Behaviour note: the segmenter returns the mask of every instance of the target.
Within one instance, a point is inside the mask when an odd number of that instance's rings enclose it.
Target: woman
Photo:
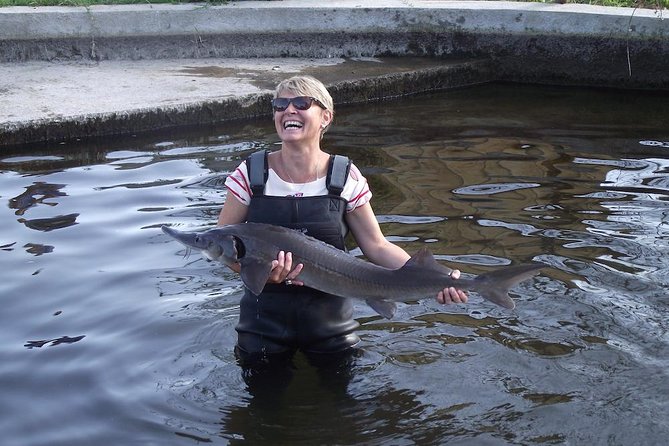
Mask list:
[[[343,240],[348,229],[367,259],[375,264],[394,269],[401,268],[410,257],[408,253],[385,239],[369,202],[372,196],[366,181],[357,168],[344,157],[333,157],[321,150],[320,142],[333,120],[333,100],[325,87],[320,81],[308,76],[299,76],[285,80],[278,85],[272,102],[275,128],[282,142],[280,150],[267,154],[259,151],[241,164],[226,180],[228,195],[218,221],[219,225],[233,224],[248,221],[270,223],[299,229],[344,250]],[[273,357],[290,357],[298,348],[307,354],[334,353],[348,350],[360,340],[354,332],[358,325],[352,318],[352,307],[348,299],[328,295],[306,287],[298,280],[303,264],[293,265],[291,253],[280,252],[274,264],[268,283],[261,295],[256,297],[247,291],[241,302],[237,353],[244,364],[266,362]],[[454,288],[446,288],[435,296],[440,303],[463,303],[467,301],[466,293]],[[454,270],[452,276],[458,279],[460,271]]]

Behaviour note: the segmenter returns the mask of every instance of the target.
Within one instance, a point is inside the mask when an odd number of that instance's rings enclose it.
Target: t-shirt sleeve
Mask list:
[[[341,196],[348,201],[347,212],[350,212],[370,201],[373,196],[366,179],[354,164],[351,164],[348,178]]]
[[[251,195],[251,190],[246,165],[246,161],[244,161],[230,174],[228,176],[225,181],[225,185],[229,193],[233,195],[242,203],[248,206],[250,203]]]

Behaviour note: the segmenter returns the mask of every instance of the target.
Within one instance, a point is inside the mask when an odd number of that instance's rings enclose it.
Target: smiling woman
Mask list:
[[[410,258],[408,253],[385,238],[369,202],[372,196],[366,179],[346,157],[328,154],[321,149],[320,141],[335,117],[332,96],[320,81],[310,76],[297,76],[282,81],[276,88],[272,102],[274,126],[281,141],[281,149],[272,153],[264,151],[254,153],[227,178],[226,185],[229,191],[218,221],[219,225],[231,225],[245,222],[266,223],[296,229],[342,250],[346,249],[344,240],[349,230],[365,256],[373,263],[392,269],[400,269]],[[291,252],[279,251],[262,291],[253,293],[247,288],[241,302],[236,353],[244,370],[244,376],[252,390],[271,377],[291,377],[290,360],[299,349],[317,363],[325,355],[348,361],[360,339],[355,333],[358,323],[353,318],[352,303],[345,298],[304,286],[300,274],[304,268],[304,264],[294,264]],[[450,287],[438,292],[437,299],[440,303],[467,302],[467,297],[463,291]],[[286,379],[271,384],[271,389],[283,388],[288,384]],[[239,273],[241,269],[239,264],[227,265]],[[460,271],[452,271],[451,278],[457,279]]]

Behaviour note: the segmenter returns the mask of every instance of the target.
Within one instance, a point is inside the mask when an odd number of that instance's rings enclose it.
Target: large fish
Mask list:
[[[520,282],[536,275],[544,265],[537,263],[506,267],[480,275],[472,279],[454,279],[450,277],[451,270],[439,264],[426,248],[421,249],[400,269],[385,268],[357,258],[330,245],[292,229],[260,223],[244,223],[219,227],[202,232],[182,232],[163,225],[163,231],[189,248],[200,250],[207,259],[219,261],[229,266],[238,262],[241,268],[241,278],[245,286],[256,296],[261,293],[269,277],[273,262],[281,250],[292,253],[294,264],[302,263],[304,267],[298,277],[305,285],[334,295],[365,300],[377,313],[390,319],[396,311],[396,301],[410,301],[435,297],[440,290],[452,286],[465,290],[475,291],[484,298],[508,309],[513,309],[515,304],[508,294],[508,290]]]

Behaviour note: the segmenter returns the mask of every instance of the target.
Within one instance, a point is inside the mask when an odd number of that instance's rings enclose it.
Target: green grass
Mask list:
[[[197,1],[181,0],[0,0],[0,7],[7,6],[80,6],[103,5],[134,4],[155,4],[162,3],[173,4],[194,3]],[[547,3],[576,3],[609,6],[638,7],[652,9],[665,9],[669,8],[669,0],[555,0],[529,0]],[[205,0],[204,3],[217,4],[222,4],[229,3],[234,0]]]
[[[597,5],[606,6],[631,7],[636,7],[650,9],[665,9],[669,8],[669,0],[594,0],[590,1],[586,0],[580,1],[568,1],[565,3],[576,3]]]
[[[225,0],[208,1],[204,0],[196,1],[180,0],[0,0],[0,7],[7,6],[81,6],[104,5],[117,5],[140,4],[174,4],[197,3],[224,4],[230,2]]]

